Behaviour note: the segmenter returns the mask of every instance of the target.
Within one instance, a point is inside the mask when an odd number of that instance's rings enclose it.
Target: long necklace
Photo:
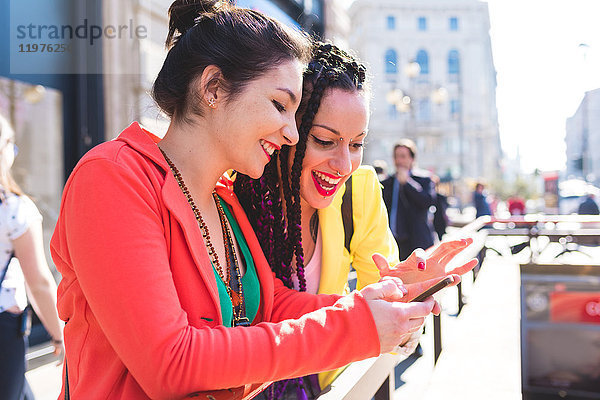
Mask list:
[[[241,325],[246,326],[251,323],[245,315],[245,308],[243,290],[241,279],[241,275],[232,237],[229,228],[224,210],[214,189],[212,195],[216,205],[218,212],[223,235],[226,260],[227,270],[227,274],[225,274],[211,240],[208,228],[187,187],[184,182],[180,172],[164,151],[160,149],[172,172],[179,186],[193,211],[202,233],[211,260],[223,282],[233,306],[233,318],[235,326]],[[232,283],[232,272],[233,271],[234,279]]]

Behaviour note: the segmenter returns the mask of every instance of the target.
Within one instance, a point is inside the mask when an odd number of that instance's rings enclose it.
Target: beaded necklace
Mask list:
[[[225,274],[211,240],[208,228],[187,187],[184,182],[180,172],[164,151],[160,149],[172,172],[179,186],[186,198],[193,212],[200,227],[211,261],[225,285],[229,297],[233,306],[233,322],[234,326],[249,326],[250,322],[245,314],[245,305],[241,277],[241,273],[231,233],[227,222],[227,218],[224,210],[215,191],[213,189],[212,194],[219,216],[223,236],[227,269],[227,274]]]

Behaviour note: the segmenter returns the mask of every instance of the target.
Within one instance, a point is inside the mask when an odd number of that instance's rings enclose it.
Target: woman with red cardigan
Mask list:
[[[155,399],[205,395],[230,399],[260,388],[255,384],[327,370],[388,351],[422,326],[425,316],[440,309],[432,298],[420,304],[400,302],[430,283],[404,285],[394,277],[346,296],[305,294],[286,288],[274,277],[224,172],[232,168],[252,177],[259,177],[271,156],[283,146],[296,144],[298,137],[294,117],[301,97],[302,75],[310,46],[305,38],[257,12],[232,6],[228,2],[178,0],[171,5],[168,41],[169,52],[153,87],[153,97],[171,121],[162,141],[134,122],[117,139],[94,148],[79,161],[64,189],[60,215],[51,243],[52,257],[63,276],[58,293],[59,316],[65,321],[66,361],[62,396],[68,394],[77,399]]]

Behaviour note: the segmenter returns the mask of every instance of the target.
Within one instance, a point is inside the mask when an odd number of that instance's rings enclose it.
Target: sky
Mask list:
[[[529,172],[537,168],[541,170],[559,170],[565,168],[565,120],[574,114],[585,92],[600,87],[600,0],[487,0],[490,14],[492,49],[497,76],[497,104],[502,146],[507,156],[514,159],[519,151],[522,171]]]
[[[544,171],[561,170],[566,167],[565,123],[574,114],[586,91],[600,88],[600,0],[480,0],[488,4],[490,16],[492,49],[497,76],[497,104],[502,146],[508,159],[515,160],[519,154],[521,170],[528,173],[536,169]],[[350,0],[345,3],[349,5],[355,0]]]

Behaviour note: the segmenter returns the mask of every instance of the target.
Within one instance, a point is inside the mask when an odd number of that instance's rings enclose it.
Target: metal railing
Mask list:
[[[544,249],[537,240],[544,235],[550,241],[566,244],[573,243],[580,245],[600,245],[600,216],[528,215],[503,219],[484,216],[448,234],[447,239],[473,237],[474,243],[458,257],[457,263],[475,257],[479,258],[479,264],[473,271],[473,280],[475,280],[484,260],[487,250],[495,251],[502,256],[500,251],[486,246],[487,236],[523,236],[527,247],[531,248],[532,253],[531,258],[535,259]],[[319,397],[320,400],[368,400],[374,397],[375,400],[392,400],[395,386],[394,377],[394,366],[404,358],[398,355],[385,354],[378,357],[351,364],[341,373],[331,386],[330,390]],[[436,362],[442,350],[442,325],[440,316],[434,316],[433,332],[434,340],[434,359]],[[462,284],[458,284],[457,289],[459,313],[465,303],[462,292]]]
[[[385,354],[378,357],[371,358],[350,364],[335,380],[327,391],[319,396],[319,400],[365,400],[373,398],[376,400],[392,400],[395,387],[394,374],[394,367],[405,357],[400,355],[392,354]]]
[[[336,379],[327,391],[319,396],[319,400],[368,400],[372,398],[376,400],[392,400],[395,387],[394,367],[406,357],[401,355],[391,354],[385,354],[377,357],[350,364]],[[474,237],[474,243],[460,255],[458,262],[479,256],[485,244],[486,232],[481,230],[489,220],[489,216],[481,218],[457,230],[448,236],[448,239]],[[434,316],[433,322],[434,350],[434,360],[437,360],[442,350],[441,340],[442,336],[442,326],[440,316]],[[458,294],[460,307],[464,304],[459,284]]]
[[[517,237],[523,237],[523,242],[511,245],[511,251],[514,255],[526,248],[530,249],[529,262],[536,263],[542,253],[550,243],[560,243],[563,247],[561,252],[553,257],[556,258],[568,252],[578,252],[586,254],[579,246],[600,246],[600,216],[588,215],[544,215],[533,214],[529,215],[504,219],[498,218],[491,218],[486,224],[489,229],[487,229],[489,235],[495,235]],[[543,237],[547,240],[539,240]]]

